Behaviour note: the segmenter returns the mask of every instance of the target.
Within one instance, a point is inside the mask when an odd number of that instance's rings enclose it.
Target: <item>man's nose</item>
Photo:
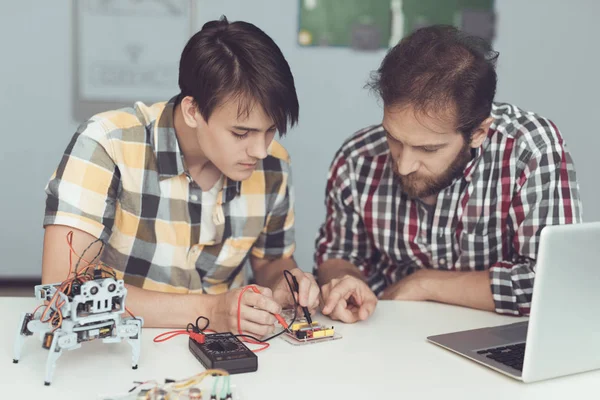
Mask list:
[[[410,174],[418,170],[419,166],[419,162],[414,155],[412,151],[408,150],[405,148],[399,156],[396,162],[397,168],[399,174],[405,176]]]

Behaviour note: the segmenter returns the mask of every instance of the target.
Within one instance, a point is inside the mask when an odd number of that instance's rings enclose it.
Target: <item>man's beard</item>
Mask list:
[[[466,166],[471,159],[471,153],[469,143],[465,144],[455,159],[444,174],[436,177],[423,177],[413,173],[403,176],[398,174],[402,187],[402,191],[412,198],[423,198],[435,195],[450,185],[457,178],[462,175]]]

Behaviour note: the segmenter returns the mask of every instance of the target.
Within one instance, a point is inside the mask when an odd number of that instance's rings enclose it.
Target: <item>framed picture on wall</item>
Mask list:
[[[375,50],[388,47],[390,35],[391,16],[390,11],[390,0],[299,0],[299,22],[298,43],[302,46],[309,47],[350,47],[357,50]]]
[[[178,68],[179,58],[185,44],[194,32],[195,24],[195,0],[73,0],[73,113],[76,120],[81,122],[96,113],[125,106],[132,106],[135,101],[154,102],[168,100],[178,93]]]
[[[298,45],[305,47],[347,47],[360,51],[384,49],[394,46],[405,36],[422,27],[438,24],[453,25],[469,33],[477,35],[489,41],[493,40],[495,33],[495,21],[494,0],[298,0],[299,12]]]

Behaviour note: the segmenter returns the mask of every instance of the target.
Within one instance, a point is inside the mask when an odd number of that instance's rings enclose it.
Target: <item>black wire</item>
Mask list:
[[[104,241],[100,239],[96,239],[94,242],[100,241],[101,245],[98,251],[95,256],[90,262],[90,264],[94,262],[100,256],[103,251],[105,246],[105,242]]]
[[[78,259],[73,272],[74,278],[74,282],[76,282],[80,285],[84,283],[84,280],[80,277],[78,277],[78,270],[79,264],[84,257],[87,251],[97,242],[101,242],[101,246],[97,253],[90,263],[92,263],[99,257],[105,246],[104,242],[100,239],[96,239],[86,247],[81,255]],[[63,292],[66,296],[72,296],[73,292],[72,283],[71,285],[69,293]],[[112,270],[112,275],[116,280],[116,274]]]
[[[208,328],[210,322],[209,319],[203,316],[199,316],[196,320],[195,324],[189,323],[187,324],[186,331],[190,333],[190,326],[193,333],[201,333]],[[201,319],[206,321],[206,322],[203,328],[199,328],[198,323]]]
[[[94,258],[88,263],[92,263],[98,258],[105,246],[104,241],[98,238],[89,244],[83,252],[79,258],[76,264],[74,272],[75,276],[77,276],[77,273],[79,264],[84,257],[85,253],[97,242],[101,242],[101,246],[98,252]]]
[[[293,274],[287,270],[284,270],[283,273],[294,302],[294,315],[292,320],[289,324],[289,326],[293,325],[297,317],[297,311],[299,304],[296,299],[294,290],[290,281],[288,275],[293,278]],[[255,337],[250,335],[242,334],[234,335],[237,337],[244,337],[252,339],[258,342],[263,343],[273,339],[279,336],[288,330],[284,329],[283,330],[265,339],[259,339]]]
[[[117,279],[115,271],[113,269],[107,266],[107,268],[109,268],[109,270],[108,271],[104,270],[104,272],[106,272],[110,275],[116,280]]]

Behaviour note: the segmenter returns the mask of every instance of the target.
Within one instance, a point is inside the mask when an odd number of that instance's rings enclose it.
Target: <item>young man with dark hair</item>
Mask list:
[[[249,261],[261,293],[245,292],[240,309],[242,330],[249,335],[263,336],[275,328],[273,314],[294,302],[282,272],[289,269],[299,281],[299,303],[313,310],[318,306],[319,289],[312,275],[298,269],[292,256],[295,248],[294,229],[294,202],[289,155],[273,138],[277,132],[281,135],[298,120],[299,107],[292,74],[286,60],[273,40],[257,27],[245,22],[229,22],[223,19],[206,23],[189,41],[182,52],[179,68],[180,94],[167,102],[148,105],[138,102],[131,108],[105,112],[94,116],[77,130],[46,189],[47,198],[44,226],[43,283],[64,281],[69,268],[69,254],[65,238],[72,229],[74,248],[79,254],[98,237],[107,243],[100,257],[128,286],[127,308],[145,319],[145,326],[181,327],[201,316],[210,318],[210,329],[237,332],[238,295],[245,280],[245,264]],[[101,247],[96,243],[86,253],[88,262]]]
[[[358,131],[344,143],[332,162],[326,190],[326,219],[319,231],[316,243],[315,266],[325,303],[323,313],[346,322],[366,319],[375,309],[378,298],[415,301],[428,300],[517,315],[529,314],[540,231],[545,225],[581,223],[581,204],[574,166],[559,130],[550,120],[512,105],[494,102],[496,83],[495,63],[498,56],[485,41],[446,26],[434,26],[417,30],[388,52],[371,84],[383,100],[384,111],[382,124]]]

